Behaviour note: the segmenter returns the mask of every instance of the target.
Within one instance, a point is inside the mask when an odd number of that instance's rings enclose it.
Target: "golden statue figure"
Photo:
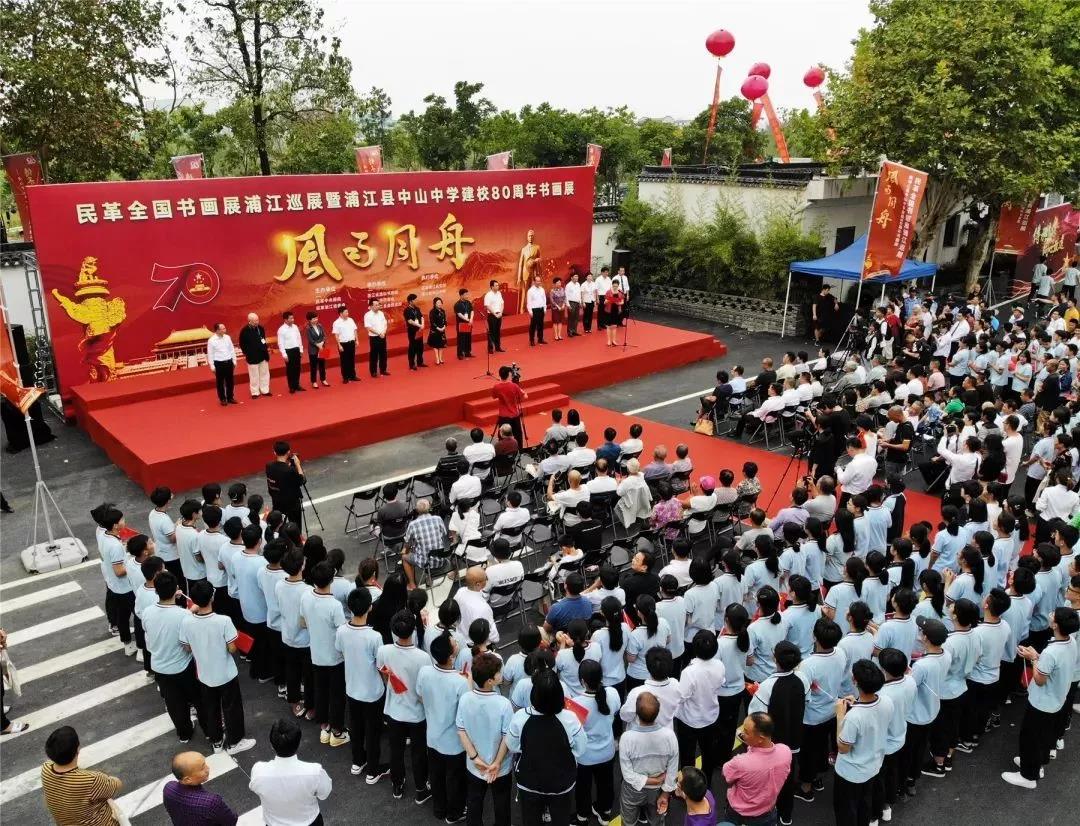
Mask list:
[[[517,281],[519,294],[518,299],[518,313],[525,312],[526,294],[534,276],[540,274],[540,257],[541,251],[539,246],[533,243],[534,232],[531,228],[527,233],[527,243],[522,248],[520,253],[517,271]]]
[[[102,382],[114,380],[118,369],[124,366],[116,361],[113,347],[116,336],[116,329],[126,318],[125,301],[121,298],[109,298],[108,282],[97,275],[97,258],[85,257],[75,284],[74,301],[53,288],[52,295],[72,320],[84,326],[83,338],[78,345],[91,382]]]

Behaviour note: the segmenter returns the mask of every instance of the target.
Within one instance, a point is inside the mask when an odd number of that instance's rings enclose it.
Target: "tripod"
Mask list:
[[[301,513],[303,521],[304,535],[308,536],[308,522],[303,498],[306,497],[308,507],[309,505],[317,521],[321,531],[325,530],[323,523],[308,489],[306,482],[301,485],[302,492]]]
[[[768,503],[765,508],[765,512],[769,512],[777,494],[784,482],[794,463],[797,481],[801,476],[801,467],[804,460],[808,462],[809,448],[807,442],[793,447],[793,452],[786,467],[776,485]]]

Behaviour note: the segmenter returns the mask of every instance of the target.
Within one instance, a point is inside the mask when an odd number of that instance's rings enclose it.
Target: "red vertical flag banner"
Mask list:
[[[720,87],[722,72],[722,64],[718,60],[714,88],[714,92],[707,131],[705,145],[705,150],[703,160],[703,164],[707,159],[708,146],[715,132],[718,108],[720,97]]]
[[[587,146],[586,161],[586,166],[589,166],[595,169],[598,169],[600,163],[602,151],[602,146],[596,144],[590,143]]]
[[[1018,205],[1011,203],[1003,204],[1000,215],[994,252],[1021,255],[1033,244],[1034,220],[1036,202],[1031,203]]]
[[[662,153],[661,166],[666,167],[672,166],[672,148],[665,148]]]
[[[762,98],[752,103],[752,111],[750,117],[750,127],[752,130],[756,130],[764,109],[764,103]]]
[[[43,183],[43,179],[40,161],[35,153],[18,153],[3,157],[4,167],[7,174],[22,226],[24,241],[33,242],[33,236],[30,213],[26,191],[27,187]]]
[[[880,170],[878,183],[871,214],[862,274],[863,280],[886,275],[897,276],[910,250],[918,215],[925,192],[927,173],[894,162],[884,161]]]
[[[487,156],[487,169],[490,171],[498,171],[510,169],[512,151],[505,151]]]
[[[767,93],[760,99],[764,107],[765,113],[771,128],[779,156],[784,163],[790,163],[790,156],[784,135],[782,130],[782,126],[769,97]],[[759,105],[755,102],[755,108]]]
[[[368,146],[356,148],[356,160],[358,173],[378,173],[382,171],[382,165],[381,146]]]
[[[175,173],[178,179],[202,179],[204,176],[204,157],[202,153],[196,154],[172,157],[171,162]]]
[[[25,414],[33,403],[42,395],[43,391],[35,387],[27,388],[23,387],[10,334],[6,306],[0,306],[0,394]]]

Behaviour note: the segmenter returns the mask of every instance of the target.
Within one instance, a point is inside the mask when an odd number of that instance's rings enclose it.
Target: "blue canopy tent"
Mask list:
[[[817,277],[860,282],[856,303],[856,310],[860,302],[863,281],[861,276],[866,250],[867,236],[863,235],[843,250],[826,257],[809,261],[795,262],[790,265],[781,338],[786,331],[786,322],[791,285],[791,273],[795,272]],[[936,278],[937,264],[928,262],[918,262],[907,258],[903,263],[900,274],[896,276],[888,275],[876,277],[872,281],[882,284],[882,297],[886,285],[906,281],[927,277]]]

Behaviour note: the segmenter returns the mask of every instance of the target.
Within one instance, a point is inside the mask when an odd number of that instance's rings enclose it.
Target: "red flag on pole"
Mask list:
[[[1021,255],[1033,244],[1034,216],[1036,208],[1036,201],[1028,204],[1017,205],[1012,203],[1006,203],[1002,207],[998,225],[997,235],[994,252]]]
[[[662,153],[661,166],[668,167],[672,166],[672,148],[665,148]]]
[[[171,159],[172,166],[178,179],[200,179],[204,177],[203,169],[204,163],[204,157],[202,153],[188,155],[176,156]]]
[[[765,94],[761,100],[776,143],[779,156],[784,163],[790,163],[790,156],[784,135],[782,130],[782,126],[772,104],[768,94]]]
[[[487,156],[487,170],[507,170],[510,168],[512,151],[505,151]]]
[[[718,108],[720,97],[720,84],[722,72],[722,64],[718,59],[714,88],[714,92],[707,131],[705,145],[705,149],[703,159],[704,164],[707,160],[707,155],[709,144],[715,132]]]
[[[597,169],[600,163],[602,151],[602,146],[597,144],[589,143],[587,146],[586,161],[586,165]]]
[[[578,719],[580,724],[584,725],[589,714],[589,710],[571,698],[564,698],[564,708],[572,712]]]
[[[356,160],[358,172],[363,173],[377,173],[382,171],[382,167],[381,146],[367,146],[356,148]]]
[[[884,275],[898,275],[911,247],[918,215],[925,192],[927,173],[894,162],[884,161],[881,167],[871,214],[862,274],[863,279]]]
[[[27,388],[23,386],[9,328],[7,309],[5,305],[0,305],[0,365],[0,393],[25,415],[32,404],[45,392],[37,387]]]
[[[26,192],[28,186],[41,184],[43,180],[41,165],[36,153],[18,153],[3,157],[4,166],[20,218],[23,231],[23,239],[27,242],[33,242],[33,237],[30,214]]]

